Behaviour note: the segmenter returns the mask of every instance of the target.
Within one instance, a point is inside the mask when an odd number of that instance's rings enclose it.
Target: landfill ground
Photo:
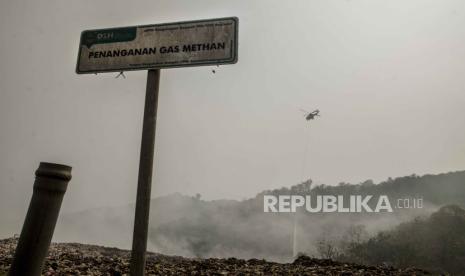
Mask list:
[[[175,256],[169,256],[153,253],[147,253],[146,275],[431,275],[426,271],[414,268],[400,269],[384,266],[367,266],[355,264],[335,262],[330,260],[318,259],[302,256],[297,259],[292,263],[279,263],[255,259],[244,260],[235,258],[219,259],[215,258],[203,259],[187,258]],[[113,248],[75,243],[52,243],[43,271],[43,275],[129,275],[129,265],[130,251]],[[7,273],[12,260],[17,241],[17,237],[0,240],[0,275]]]

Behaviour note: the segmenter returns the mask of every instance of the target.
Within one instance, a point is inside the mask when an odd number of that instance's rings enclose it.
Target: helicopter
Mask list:
[[[307,121],[315,119],[316,116],[320,116],[319,113],[320,111],[317,109],[311,112],[305,111],[307,110],[300,109],[301,111],[305,113],[305,115],[304,115]]]

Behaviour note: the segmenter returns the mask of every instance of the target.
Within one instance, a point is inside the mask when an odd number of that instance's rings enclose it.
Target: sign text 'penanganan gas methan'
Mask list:
[[[105,72],[135,70],[144,70],[159,68],[228,64],[237,62],[238,34],[238,19],[234,17],[174,23],[140,26],[83,31],[81,35],[80,46],[76,71],[78,74]]]

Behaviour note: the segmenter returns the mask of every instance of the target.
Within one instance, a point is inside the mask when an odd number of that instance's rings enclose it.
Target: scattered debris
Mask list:
[[[153,253],[147,253],[146,275],[432,275],[423,270],[414,268],[400,269],[384,266],[367,266],[341,263],[330,260],[316,259],[305,256],[301,256],[292,263],[278,263],[255,259],[243,260],[234,258],[220,259],[213,258],[207,259],[192,259],[174,256],[169,256]],[[129,275],[129,269],[130,251],[113,248],[75,243],[52,243],[42,275],[105,275],[118,276]],[[7,272],[12,260],[18,238],[0,239],[0,274]]]

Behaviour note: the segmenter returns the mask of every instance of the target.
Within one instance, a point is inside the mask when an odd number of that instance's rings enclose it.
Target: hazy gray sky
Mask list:
[[[263,190],[295,184],[307,178],[331,185],[344,181],[355,183],[368,179],[379,181],[391,176],[434,173],[465,169],[465,2],[461,0],[423,0],[217,1],[119,1],[4,1],[0,2],[0,169],[0,221],[22,220],[32,192],[33,174],[40,161],[64,163],[73,166],[73,177],[63,203],[64,212],[100,206],[124,204],[135,200],[146,71],[126,72],[126,78],[115,79],[116,74],[76,75],[75,68],[80,32],[86,29],[126,26],[231,16],[239,17],[239,63],[222,67],[213,75],[210,67],[183,68],[162,70],[155,159],[156,166],[152,196],[178,192],[189,194],[201,193],[207,199],[228,198],[237,199],[250,197]],[[322,117],[307,124],[299,108],[321,110]]]

